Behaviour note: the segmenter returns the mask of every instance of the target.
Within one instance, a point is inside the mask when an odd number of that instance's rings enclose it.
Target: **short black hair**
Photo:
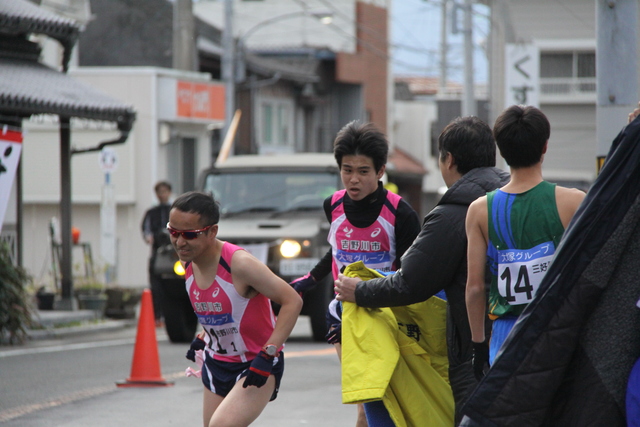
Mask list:
[[[351,121],[339,131],[334,141],[334,156],[340,168],[342,165],[342,160],[345,155],[363,155],[371,158],[376,172],[379,172],[385,164],[386,166],[389,148],[388,142],[384,134],[376,128],[374,124],[370,123],[363,124],[358,121]]]
[[[452,120],[443,130],[439,136],[438,141],[438,146],[441,160],[444,160],[447,154],[451,153],[455,160],[458,172],[463,175],[475,168],[482,167],[493,167],[496,163],[496,146],[491,129],[488,124],[477,117],[473,116],[459,117]]]
[[[195,191],[190,191],[179,196],[172,204],[171,209],[177,209],[183,212],[199,214],[201,218],[201,225],[204,227],[218,223],[220,216],[219,204],[210,193]]]
[[[172,191],[172,187],[170,183],[167,181],[160,181],[156,183],[154,187],[154,191],[157,193],[158,192],[160,188],[164,187],[168,189],[170,191]]]
[[[509,166],[513,168],[529,167],[541,161],[545,146],[550,136],[550,124],[544,113],[537,108],[532,106],[512,105],[503,111],[497,118],[493,129],[493,133],[501,155]]]

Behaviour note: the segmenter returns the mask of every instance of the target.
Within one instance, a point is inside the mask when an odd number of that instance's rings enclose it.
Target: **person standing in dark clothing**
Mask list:
[[[393,274],[385,277],[366,281],[341,275],[335,282],[338,300],[353,302],[362,307],[385,307],[404,306],[424,301],[444,290],[447,301],[447,341],[449,361],[449,378],[456,405],[456,420],[461,405],[477,383],[472,366],[472,343],[465,302],[465,292],[467,273],[467,240],[465,232],[465,220],[468,207],[475,199],[507,183],[510,175],[494,167],[496,162],[496,145],[489,126],[476,117],[463,117],[455,119],[447,125],[439,137],[439,165],[442,176],[448,189],[434,209],[425,216],[419,235],[403,256],[401,268]]]
[[[169,221],[169,215],[171,207],[170,199],[172,192],[172,188],[170,183],[166,181],[161,181],[156,184],[154,188],[159,204],[147,210],[143,219],[141,227],[144,240],[151,248],[151,252],[148,265],[148,270],[150,286],[152,292],[154,313],[157,328],[162,326],[162,291],[159,278],[153,271],[157,249],[163,243],[160,234],[165,232],[166,226]]]

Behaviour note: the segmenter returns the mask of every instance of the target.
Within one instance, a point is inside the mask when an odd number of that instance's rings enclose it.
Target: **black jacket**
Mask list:
[[[374,307],[403,306],[423,301],[444,289],[448,302],[447,334],[450,368],[450,378],[455,398],[458,405],[467,392],[468,387],[477,385],[470,365],[466,363],[461,374],[457,368],[471,359],[471,336],[465,304],[465,294],[467,270],[465,219],[469,204],[489,192],[506,184],[509,179],[508,173],[496,168],[476,168],[462,176],[443,196],[439,203],[424,219],[421,232],[402,258],[402,267],[394,275],[359,283],[356,289],[356,301],[359,306]]]
[[[166,244],[166,236],[163,240],[162,232],[166,230],[166,226],[169,220],[169,215],[171,208],[171,204],[159,204],[147,210],[141,224],[141,229],[144,237],[151,235],[154,238],[152,248],[152,256],[154,256],[157,248],[165,242]]]
[[[640,310],[635,306],[640,296],[640,163],[640,119],[636,119],[622,131],[614,141],[603,168],[565,232],[557,250],[552,264],[542,281],[535,297],[522,313],[507,338],[489,372],[469,398],[463,409],[465,416],[462,426],[625,426],[625,391],[630,370],[640,355]]]

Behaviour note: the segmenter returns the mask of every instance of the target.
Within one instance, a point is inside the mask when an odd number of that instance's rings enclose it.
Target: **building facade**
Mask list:
[[[112,127],[73,120],[71,145],[78,153],[72,156],[72,222],[81,232],[80,241],[91,245],[95,271],[103,272],[104,262],[101,225],[105,191],[112,193],[115,206],[116,271],[107,279],[115,283],[137,287],[146,285],[149,250],[141,238],[140,225],[145,210],[156,203],[153,187],[158,180],[171,181],[175,195],[196,188],[199,172],[216,161],[222,137],[224,91],[220,82],[220,32],[196,16],[196,33],[194,37],[198,47],[198,72],[179,71],[166,68],[170,61],[171,34],[168,17],[172,12],[171,3],[164,0],[147,0],[136,3],[70,0],[66,9],[92,16],[80,38],[70,73],[73,77],[91,85],[134,107],[138,114],[136,124],[126,143],[110,147],[117,158],[117,167],[107,173],[100,161],[100,152],[79,153],[97,140],[107,140],[117,132]],[[245,121],[239,126],[234,149],[236,153],[270,154],[297,151],[330,151],[335,133],[347,122],[354,119],[373,120],[384,130],[387,125],[387,71],[386,10],[373,2],[348,2],[349,17],[333,34],[344,32],[361,35],[345,37],[338,46],[348,50],[336,51],[319,44],[305,44],[305,30],[286,33],[294,45],[249,50],[246,60],[246,78],[236,85],[236,103]],[[52,257],[50,228],[59,218],[59,172],[54,168],[49,179],[43,179],[44,165],[53,164],[59,155],[47,142],[57,133],[56,123],[47,117],[25,123],[26,135],[23,156],[24,229],[24,265],[37,281],[50,281]],[[84,269],[84,254],[74,247],[73,256],[74,273]],[[110,31],[127,36],[118,43],[102,45],[101,40],[110,38]],[[46,48],[44,55],[54,63],[61,52]],[[365,22],[356,23],[357,19],[375,20],[376,30],[372,32]],[[344,18],[342,9],[337,9],[334,16]],[[157,43],[148,43],[153,32]],[[43,7],[57,7],[44,1]],[[258,14],[259,19],[268,20],[268,16]],[[101,56],[99,50],[110,50]]]
[[[567,185],[587,189],[596,176],[597,140],[597,121],[596,48],[597,44],[596,23],[596,2],[591,1],[571,0],[551,2],[520,0],[491,0],[485,2],[491,8],[490,75],[491,98],[490,116],[491,124],[507,104],[510,93],[514,88],[507,85],[507,73],[514,72],[516,66],[525,69],[528,63],[539,64],[534,71],[538,80],[529,87],[536,87],[536,103],[548,117],[551,125],[549,148],[544,160],[543,173],[546,179]],[[513,49],[526,49],[527,53],[512,63],[507,54],[509,47]],[[621,115],[614,127],[620,129],[626,122],[626,115]]]

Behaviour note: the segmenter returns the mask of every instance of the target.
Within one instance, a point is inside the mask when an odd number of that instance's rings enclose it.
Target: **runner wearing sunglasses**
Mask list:
[[[284,367],[283,347],[295,324],[303,303],[297,292],[253,256],[238,246],[217,239],[219,214],[219,207],[211,195],[200,192],[189,192],[178,197],[172,205],[167,226],[173,245],[185,267],[186,288],[195,312],[204,330],[205,356],[201,377],[204,384],[203,415],[204,426],[221,425],[222,421],[234,420],[234,425],[247,426],[258,417],[269,401],[276,398]],[[282,306],[277,319],[272,311],[270,299]]]
[[[196,239],[199,235],[204,233],[211,228],[213,224],[198,230],[186,230],[182,231],[172,228],[168,222],[166,227],[172,237],[178,238],[178,236],[182,236],[185,240],[192,240]]]

